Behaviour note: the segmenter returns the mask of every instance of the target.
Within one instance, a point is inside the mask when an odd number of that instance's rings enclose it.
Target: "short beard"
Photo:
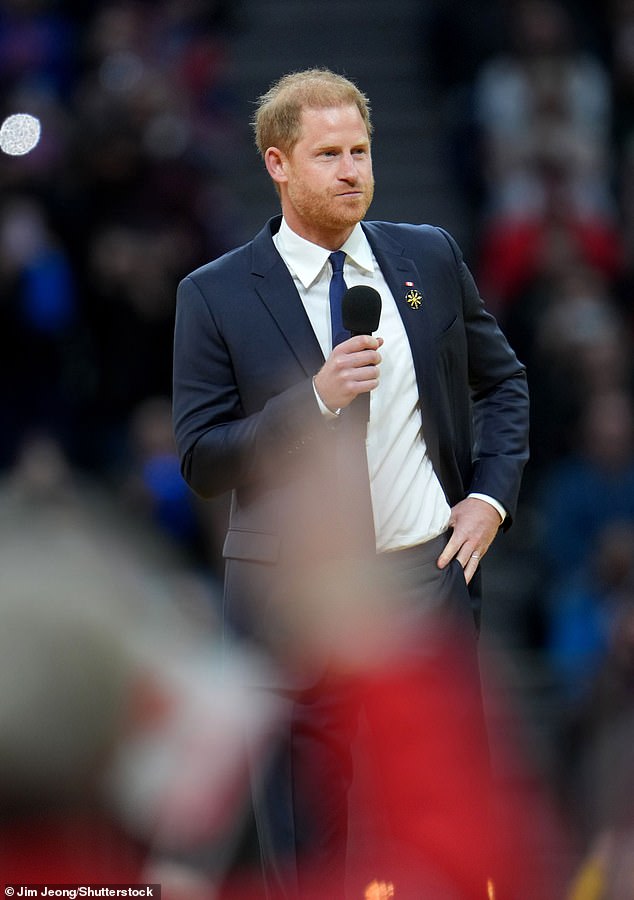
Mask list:
[[[297,214],[306,222],[318,229],[334,232],[353,227],[364,218],[371,204],[374,194],[374,179],[362,188],[363,196],[347,213],[343,204],[339,207],[337,214],[333,214],[334,198],[324,198],[323,195],[310,189],[302,182],[295,184],[288,192],[289,199]]]

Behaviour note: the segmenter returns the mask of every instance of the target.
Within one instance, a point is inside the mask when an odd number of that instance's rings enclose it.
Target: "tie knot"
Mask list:
[[[330,254],[329,259],[332,267],[333,273],[339,273],[343,272],[344,263],[346,254],[344,250],[340,250],[334,252]]]

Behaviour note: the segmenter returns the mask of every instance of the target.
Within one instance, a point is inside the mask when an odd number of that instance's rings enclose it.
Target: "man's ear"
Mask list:
[[[285,183],[288,179],[286,172],[286,167],[287,157],[281,150],[275,147],[269,147],[265,153],[264,159],[267,170],[271,178],[278,184]]]

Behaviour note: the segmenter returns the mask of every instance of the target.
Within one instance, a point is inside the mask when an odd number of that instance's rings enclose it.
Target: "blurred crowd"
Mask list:
[[[531,462],[524,487],[523,510],[509,546],[502,552],[499,622],[512,647],[540,673],[537,717],[547,738],[548,771],[589,860],[576,886],[577,897],[633,897],[634,757],[634,246],[634,4],[629,0],[615,0],[602,4],[548,0],[521,0],[509,3],[439,4],[427,21],[426,35],[444,104],[445,137],[454,174],[468,203],[472,258],[481,290],[527,367],[531,396]],[[514,595],[505,621],[505,593]]]
[[[52,715],[63,715],[86,738],[91,682],[74,709],[60,699],[73,672],[85,669],[112,714],[90,746],[82,744],[83,785],[91,798],[74,827],[85,836],[97,768],[124,731],[126,757],[110,767],[111,799],[136,838],[125,850],[130,872],[140,872],[138,850],[148,836],[191,861],[214,851],[225,861],[232,851],[214,830],[227,812],[202,803],[243,771],[231,740],[239,708],[261,738],[276,713],[199,693],[215,663],[217,592],[226,501],[198,504],[180,477],[171,431],[170,396],[174,297],[179,277],[241,240],[239,209],[224,174],[237,142],[250,140],[231,88],[231,39],[240,24],[240,3],[216,0],[102,0],[88,4],[50,0],[1,0],[0,5],[0,117],[26,111],[41,119],[42,138],[31,154],[0,157],[0,328],[3,335],[0,386],[0,520],[3,552],[0,638],[15,634],[16,662],[4,646],[0,658],[17,685],[16,665],[45,646],[35,627],[51,635],[50,660],[69,662],[50,707],[42,724],[53,734]],[[500,601],[494,624],[512,660],[521,658],[542,680],[536,713],[546,746],[545,774],[576,840],[579,867],[572,900],[631,900],[634,850],[634,243],[634,2],[476,1],[427,3],[421,46],[442,102],[445,154],[465,206],[468,257],[483,294],[527,367],[532,399],[532,452],[519,519],[489,563]],[[0,749],[0,764],[15,774],[12,807],[34,802],[20,795],[26,723],[15,718],[15,744]],[[204,775],[200,764],[218,735],[182,725],[189,715],[203,722],[224,722],[226,742],[214,751],[219,767]],[[111,585],[93,552],[107,543],[109,569],[126,570],[127,585]],[[36,559],[41,576],[23,605],[23,579]],[[39,796],[69,775],[43,768]],[[136,716],[121,716],[121,697],[133,683]],[[108,832],[105,853],[123,860],[119,837]],[[67,594],[85,599],[88,610],[79,622]],[[174,783],[183,755],[190,761],[188,784]],[[155,645],[138,624],[158,616]],[[172,811],[163,833],[158,828],[162,801]],[[134,635],[132,656],[118,644],[127,630]],[[73,660],[68,649],[86,640],[85,656]],[[217,838],[201,848],[196,827]],[[36,838],[60,838],[55,823]],[[133,783],[143,792],[136,806],[129,800]],[[208,788],[195,798],[194,775]],[[99,815],[93,822],[96,842],[104,826]],[[126,665],[113,667],[114,654],[125,654]],[[11,720],[2,691],[2,722]],[[140,653],[143,691],[136,690]],[[262,664],[237,657],[240,668]],[[181,747],[185,734],[200,744]],[[126,611],[120,597],[136,597]],[[32,599],[47,586],[51,597]]]
[[[237,125],[230,80],[229,41],[238,5],[190,0],[72,3],[49,0],[9,0],[0,4],[0,91],[2,116],[26,111],[40,119],[42,139],[31,153],[20,156],[0,155],[0,326],[4,335],[0,395],[0,467],[14,466],[25,444],[42,435],[54,440],[71,465],[108,481],[140,509],[144,504],[184,547],[204,556],[203,532],[173,456],[169,407],[175,288],[181,275],[232,245],[238,212],[222,178],[227,161],[246,124]]]

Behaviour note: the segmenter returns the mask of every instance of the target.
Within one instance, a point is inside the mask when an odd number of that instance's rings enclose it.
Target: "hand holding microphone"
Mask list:
[[[342,317],[344,327],[352,336],[335,347],[314,380],[315,387],[324,404],[332,410],[345,409],[360,394],[368,393],[377,387],[379,374],[378,369],[381,359],[379,350],[384,340],[371,336],[378,326],[381,312],[381,296],[374,288],[362,284],[347,289],[342,299]]]

